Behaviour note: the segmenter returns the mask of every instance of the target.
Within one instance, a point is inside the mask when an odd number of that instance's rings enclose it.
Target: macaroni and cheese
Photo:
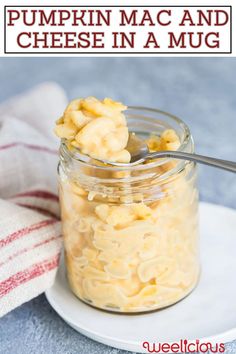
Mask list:
[[[60,196],[67,274],[72,291],[82,300],[98,308],[121,312],[139,312],[158,309],[175,303],[187,295],[196,285],[199,274],[197,215],[198,194],[195,185],[196,174],[191,172],[192,165],[188,165],[176,174],[168,177],[164,181],[156,183],[157,197],[147,198],[140,181],[135,182],[135,188],[140,188],[139,193],[132,194],[133,185],[128,171],[118,171],[114,175],[117,179],[117,185],[101,190],[95,186],[86,186],[79,174],[71,176],[64,171],[60,171]],[[109,99],[101,101],[94,98],[74,100],[67,107],[62,118],[57,121],[56,134],[65,139],[68,150],[72,145],[91,157],[123,162],[130,162],[130,155],[126,149],[128,134],[126,119],[123,113],[126,107]],[[173,129],[166,129],[159,135],[152,135],[146,140],[150,151],[167,150],[177,150],[180,145],[179,137]],[[169,162],[155,169],[160,174],[168,173],[176,163]],[[102,175],[106,174],[105,168]]]

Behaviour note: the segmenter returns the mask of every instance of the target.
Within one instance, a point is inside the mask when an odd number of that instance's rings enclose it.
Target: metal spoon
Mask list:
[[[121,163],[109,161],[101,161],[107,164],[115,166],[124,167],[133,166],[145,162],[145,161],[160,158],[171,158],[192,161],[208,165],[219,168],[236,173],[236,162],[219,159],[214,158],[200,155],[192,153],[188,153],[179,151],[161,151],[150,153],[148,147],[145,142],[136,135],[134,133],[130,133],[128,143],[126,149],[131,153],[131,159],[130,163]]]

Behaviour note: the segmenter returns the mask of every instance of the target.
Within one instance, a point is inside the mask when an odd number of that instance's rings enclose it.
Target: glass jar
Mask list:
[[[65,261],[68,280],[73,293],[81,300],[95,307],[110,311],[129,313],[145,312],[162,308],[173,304],[182,299],[192,291],[198,282],[199,274],[198,221],[198,191],[196,185],[196,167],[194,163],[186,161],[166,159],[159,159],[148,163],[127,168],[123,167],[100,166],[92,162],[84,162],[62,142],[60,149],[59,178],[61,211],[65,253]],[[145,138],[154,133],[160,134],[167,129],[174,129],[179,137],[181,143],[179,151],[194,152],[193,139],[187,126],[179,119],[162,111],[140,107],[129,107],[126,113],[129,130]]]

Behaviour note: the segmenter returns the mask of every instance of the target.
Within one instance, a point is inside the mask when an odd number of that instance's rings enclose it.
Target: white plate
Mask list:
[[[177,342],[181,339],[211,341],[212,343],[221,342],[225,343],[236,338],[236,282],[235,278],[236,272],[236,211],[225,207],[205,203],[201,203],[200,211],[201,254],[202,266],[202,273],[198,287],[188,297],[176,304],[163,310],[148,314],[138,315],[123,315],[106,313],[95,309],[79,301],[71,292],[68,287],[63,263],[60,267],[53,287],[46,292],[47,299],[56,312],[72,327],[86,336],[100,342],[116,348],[138,352],[147,352],[142,346],[142,341],[157,342],[166,342],[170,343]]]

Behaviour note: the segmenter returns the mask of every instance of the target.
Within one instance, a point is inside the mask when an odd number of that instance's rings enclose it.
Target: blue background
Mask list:
[[[167,111],[180,117],[189,125],[195,140],[197,152],[227,159],[236,160],[236,58],[117,58],[0,58],[0,102],[43,81],[57,81],[67,92],[69,99],[92,95],[102,98],[108,96],[121,101],[129,105],[140,105],[154,107]],[[17,309],[0,319],[0,353],[8,354],[29,353],[41,354],[62,353],[79,354],[107,353],[116,354],[125,352],[104,346],[86,338],[73,330],[60,319],[42,295]],[[236,208],[236,178],[235,174],[199,165],[199,183],[201,199],[207,201]],[[226,353],[236,353],[236,341],[227,346]]]

